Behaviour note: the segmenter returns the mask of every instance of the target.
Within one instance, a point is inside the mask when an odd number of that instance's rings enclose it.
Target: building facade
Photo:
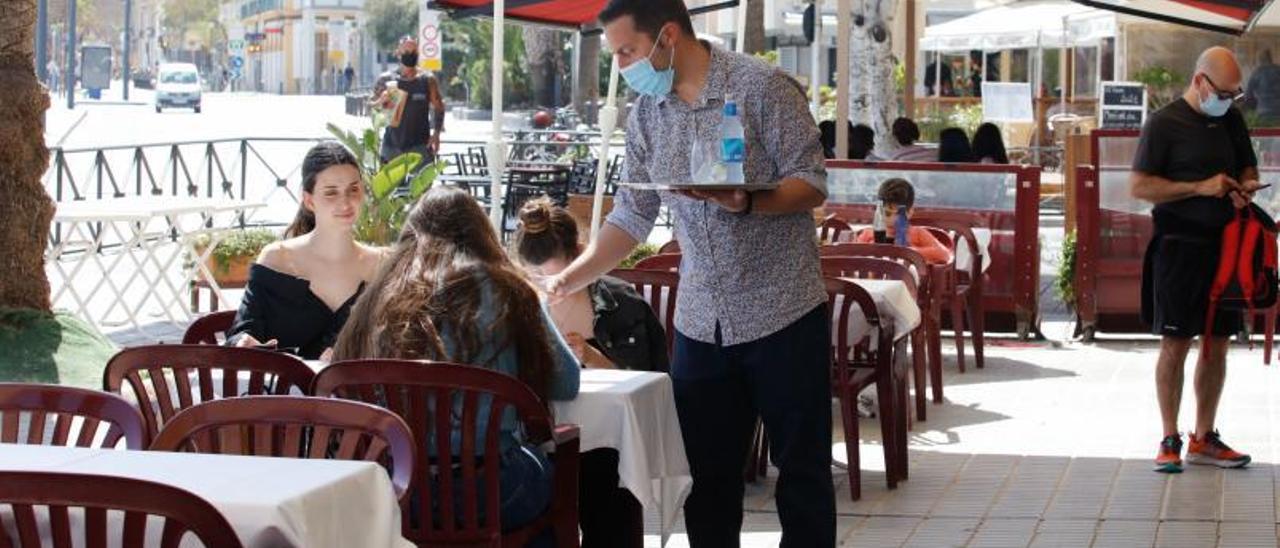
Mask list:
[[[374,49],[364,31],[363,0],[237,0],[224,15],[229,34],[235,34],[237,25],[242,32],[246,43],[244,59],[237,88],[241,90],[283,94],[324,94],[342,91],[342,71],[349,63],[361,77],[372,71]]]

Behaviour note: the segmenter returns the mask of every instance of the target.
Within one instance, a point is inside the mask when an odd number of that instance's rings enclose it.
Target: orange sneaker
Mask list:
[[[1251,461],[1251,456],[1233,450],[1220,440],[1219,434],[1216,430],[1198,437],[1194,434],[1190,434],[1187,461],[1192,464],[1212,465],[1222,468],[1241,468],[1248,465]]]
[[[1156,458],[1154,470],[1163,473],[1179,473],[1183,472],[1181,455],[1182,443],[1180,434],[1168,435],[1161,441],[1158,454]]]

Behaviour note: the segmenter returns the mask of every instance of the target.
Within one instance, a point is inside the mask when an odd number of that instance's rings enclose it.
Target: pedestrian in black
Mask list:
[[[380,76],[373,88],[374,104],[385,106],[388,99],[386,92],[388,82],[395,81],[398,89],[406,93],[406,102],[397,125],[389,125],[384,131],[380,153],[383,162],[387,162],[405,153],[412,152],[421,154],[423,163],[434,161],[439,149],[441,134],[444,130],[445,107],[440,94],[438,82],[434,75],[418,68],[418,46],[414,38],[405,36],[400,42],[396,52],[401,66]]]

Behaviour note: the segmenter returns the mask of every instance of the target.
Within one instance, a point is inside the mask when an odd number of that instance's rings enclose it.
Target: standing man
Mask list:
[[[690,149],[697,144],[719,142],[723,107],[730,96],[737,103],[747,142],[744,171],[747,182],[779,182],[777,189],[762,192],[724,191],[662,192],[621,187],[611,213],[595,241],[570,267],[546,283],[553,297],[574,293],[618,265],[651,231],[664,203],[674,215],[676,235],[683,252],[674,325],[676,331],[671,371],[675,387],[676,404],[694,483],[684,509],[690,542],[693,547],[738,547],[744,489],[743,472],[757,416],[763,418],[773,458],[780,472],[776,497],[783,530],[782,547],[830,548],[835,542],[834,491],[831,468],[830,320],[814,234],[813,209],[824,203],[827,190],[821,143],[802,87],[781,71],[751,57],[729,52],[696,39],[687,8],[681,0],[611,0],[599,15],[605,34],[626,81],[640,96],[629,114],[624,183],[690,183]]]
[[[1194,381],[1197,405],[1195,430],[1190,433],[1187,462],[1235,469],[1249,464],[1250,456],[1232,450],[1220,438],[1215,426],[1216,413],[1224,383],[1229,336],[1239,331],[1243,316],[1238,312],[1219,310],[1209,333],[1205,333],[1209,294],[1218,263],[1222,230],[1240,208],[1247,207],[1259,186],[1257,163],[1243,115],[1231,104],[1242,96],[1240,67],[1231,51],[1217,46],[1199,56],[1192,81],[1182,97],[1152,115],[1142,132],[1131,178],[1132,196],[1155,204],[1153,211],[1154,236],[1146,252],[1143,273],[1143,318],[1162,339],[1156,374],[1157,395],[1163,423],[1163,435],[1155,465],[1156,472],[1177,473],[1182,471],[1182,441],[1177,422],[1184,382],[1184,362],[1195,336],[1211,337],[1207,351],[1199,356]]]
[[[434,75],[418,68],[418,44],[412,37],[406,36],[400,40],[396,52],[401,66],[380,76],[376,82],[373,91],[375,105],[384,105],[387,99],[385,95],[387,82],[395,80],[399,90],[408,93],[398,127],[388,126],[384,132],[380,154],[384,163],[404,153],[413,152],[421,154],[423,164],[433,162],[439,149],[441,134],[444,130],[445,107],[439,91],[439,85]]]
[[[349,61],[343,71],[343,88],[342,93],[345,94],[350,93],[353,84],[355,73],[354,68]]]

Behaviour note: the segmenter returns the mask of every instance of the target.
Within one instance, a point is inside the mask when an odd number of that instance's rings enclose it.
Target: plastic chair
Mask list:
[[[285,395],[290,393],[305,394],[316,375],[303,361],[289,355],[265,350],[209,345],[152,345],[125,349],[113,356],[104,372],[104,390],[121,395],[126,380],[137,402],[150,436],[154,438],[162,426],[178,412],[196,404],[220,398],[250,395]]]
[[[658,250],[658,254],[678,254],[682,252],[678,240],[673,239],[663,244]]]
[[[43,384],[13,383],[0,383],[0,442],[61,446],[92,447],[100,429],[105,425],[107,429],[98,448],[115,448],[122,437],[128,450],[141,450],[146,448],[149,437],[141,413],[127,401],[113,394],[71,387]],[[26,437],[22,436],[19,419],[21,411],[30,414],[26,426]],[[79,418],[80,422],[76,438],[71,437],[72,426]],[[50,418],[53,424],[50,432]]]
[[[818,227],[817,235],[820,243],[825,244],[833,244],[840,241],[840,237],[844,234],[853,232],[853,227],[847,222],[841,219],[836,214],[831,214],[826,217]]]
[[[118,544],[129,548],[142,547],[150,516],[164,518],[159,548],[177,548],[188,533],[195,535],[205,547],[238,548],[243,546],[229,522],[213,505],[191,492],[164,484],[122,477],[58,472],[28,472],[2,471],[0,475],[0,505],[9,506],[13,518],[0,521],[0,547],[7,548],[13,546],[35,548],[45,545],[40,537],[41,522],[47,514],[49,531],[55,546],[71,546],[73,538],[92,548],[108,546],[108,510],[124,511],[123,524],[117,533]],[[71,508],[84,509],[78,530],[72,530]],[[37,511],[35,507],[47,507],[47,513]]]
[[[937,237],[942,231],[947,233],[954,246],[965,245],[973,259],[968,272],[956,269],[948,292],[941,297],[951,302],[952,326],[957,337],[958,365],[961,372],[965,371],[962,334],[964,321],[967,315],[969,329],[974,345],[975,364],[979,369],[984,367],[985,310],[983,304],[985,277],[981,264],[988,259],[978,244],[973,228],[987,226],[981,217],[973,213],[931,211],[914,216],[913,222],[936,229],[931,231]]]
[[[443,449],[431,458],[419,458],[412,489],[418,499],[416,519],[412,519],[404,505],[403,534],[421,547],[472,543],[493,546],[524,546],[530,538],[552,527],[560,547],[578,547],[578,500],[579,434],[577,425],[554,425],[548,407],[519,379],[496,371],[466,365],[404,360],[357,360],[334,363],[322,371],[315,380],[313,393],[322,397],[336,396],[386,407],[407,421],[420,446],[431,444]],[[524,439],[534,445],[553,440],[555,446],[553,499],[548,511],[525,527],[503,534],[500,524],[498,466],[484,466],[499,452],[500,422],[506,408],[513,408],[523,427]],[[487,431],[478,432],[478,406],[481,400],[490,403]],[[438,474],[437,470],[451,470],[461,474],[458,482],[452,473]],[[453,444],[453,432],[460,431],[459,444]]]
[[[667,341],[667,350],[670,355],[673,351],[675,332],[674,320],[677,298],[679,275],[673,271],[663,270],[617,269],[610,272],[609,275],[631,283],[639,294],[646,299],[661,323],[666,333]]]
[[[682,255],[678,253],[666,253],[647,257],[635,263],[634,269],[639,270],[667,271],[672,272],[678,272],[680,263],[682,259]]]
[[[921,311],[922,323],[912,334],[913,350],[912,354],[916,412],[917,419],[924,422],[927,418],[926,391],[926,367],[928,368],[935,402],[942,402],[942,385],[940,343],[940,319],[941,309],[933,299],[934,270],[921,254],[910,248],[893,245],[845,243],[820,247],[820,255],[824,257],[874,257],[898,262],[912,268],[918,281],[917,302]],[[937,355],[930,351],[934,346],[938,347]]]
[[[825,281],[833,320],[834,337],[832,366],[833,370],[832,390],[840,403],[852,500],[859,500],[861,495],[860,453],[859,448],[860,432],[857,414],[857,397],[870,384],[876,384],[879,401],[887,484],[890,489],[896,488],[898,480],[906,477],[906,463],[905,431],[898,433],[902,414],[906,414],[905,393],[905,378],[896,371],[893,362],[893,329],[889,322],[880,318],[877,307],[869,294],[850,280],[826,277]],[[849,341],[849,323],[855,305],[871,327],[868,337],[860,341]]]
[[[183,410],[166,423],[151,445],[150,450],[296,458],[352,460],[379,462],[388,468],[397,496],[402,502],[410,487],[412,474],[415,467],[415,445],[409,428],[400,417],[382,408],[356,401],[300,396],[254,396],[208,401]]]
[[[181,344],[221,344],[220,335],[225,339],[225,334],[233,325],[238,311],[232,310],[214,312],[199,318],[190,325],[185,332]]]

